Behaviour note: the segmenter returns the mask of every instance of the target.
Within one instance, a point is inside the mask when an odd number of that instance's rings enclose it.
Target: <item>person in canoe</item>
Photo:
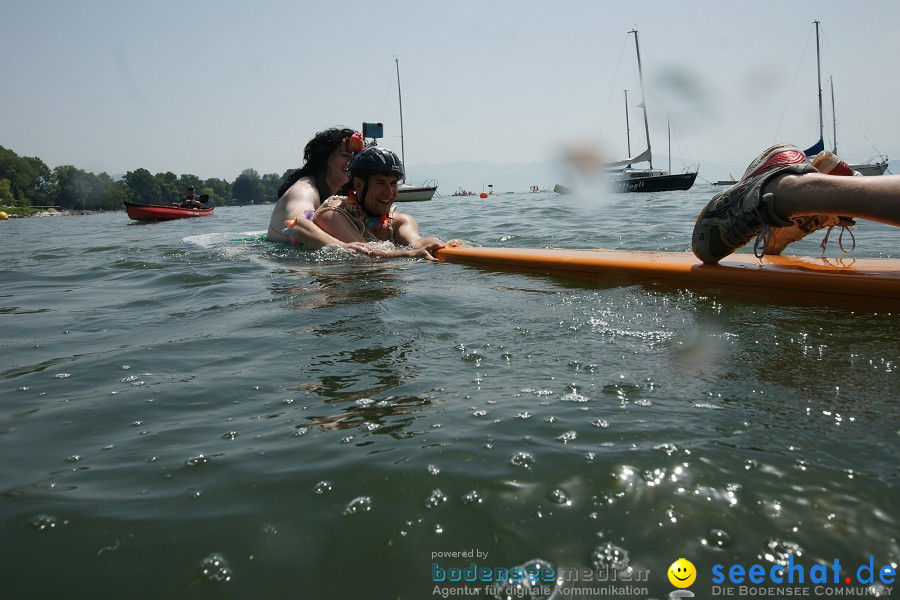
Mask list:
[[[394,203],[398,193],[398,183],[405,175],[403,164],[398,156],[388,149],[371,145],[355,155],[349,163],[349,181],[342,187],[340,194],[328,198],[314,213],[313,220],[325,233],[344,243],[364,244],[366,249],[364,253],[373,257],[383,258],[406,257],[434,260],[433,253],[446,245],[437,237],[421,237],[417,221],[410,215],[398,212]]]
[[[842,233],[850,226],[855,225],[854,218],[862,218],[900,227],[900,174],[858,178],[844,162],[829,152],[821,153],[811,160],[797,146],[778,144],[768,149],[752,162],[737,184],[713,196],[697,218],[692,236],[692,250],[699,259],[708,264],[714,264],[755,238],[754,251],[757,257],[780,254],[787,245],[821,229],[828,229],[822,244],[823,249],[834,226],[841,228],[840,242],[843,249]],[[853,247],[856,240],[850,230]]]
[[[200,198],[200,196],[195,193],[195,187],[192,185],[188,185],[185,190],[185,195],[180,205],[183,208],[200,208],[203,202]]]
[[[317,133],[304,147],[304,165],[287,176],[278,191],[279,198],[271,214],[267,235],[269,241],[303,246],[314,251],[328,245],[335,245],[364,254],[368,253],[368,247],[361,243],[342,241],[325,232],[312,222],[312,217],[323,200],[337,193],[347,182],[349,177],[348,166],[353,154],[362,150],[365,146],[362,136],[352,129],[334,127]],[[291,227],[285,227],[286,222],[292,222]]]

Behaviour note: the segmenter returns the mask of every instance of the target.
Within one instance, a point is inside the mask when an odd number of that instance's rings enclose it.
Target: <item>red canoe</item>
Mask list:
[[[212,215],[214,210],[213,206],[197,208],[185,208],[178,206],[147,204],[143,204],[128,202],[124,202],[125,209],[129,217],[134,220],[143,221],[148,221],[171,220],[185,218],[208,216]]]

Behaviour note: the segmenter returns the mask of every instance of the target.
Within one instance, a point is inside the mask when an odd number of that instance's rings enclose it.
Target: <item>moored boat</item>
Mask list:
[[[402,202],[425,201],[431,200],[437,189],[437,185],[429,185],[429,181],[420,186],[406,183],[401,183],[398,188],[397,202]]]
[[[405,178],[401,180],[396,201],[400,202],[409,201],[426,201],[431,200],[437,189],[437,185],[435,181],[431,180],[425,182],[421,185],[416,185],[405,182]],[[399,114],[400,122],[401,158],[403,164],[406,165],[404,140],[403,125],[402,97],[400,84],[399,59],[395,56],[395,62],[397,74]]]
[[[212,215],[214,211],[214,207],[210,205],[198,208],[186,208],[179,206],[156,204],[143,204],[125,201],[123,204],[130,219],[140,221],[156,221],[208,216]]]
[[[683,190],[687,190],[692,187],[698,175],[699,167],[693,170],[687,169],[679,174],[671,174],[671,133],[669,133],[669,170],[654,168],[650,140],[648,116],[644,91],[640,50],[637,30],[629,31],[634,35],[637,63],[641,92],[641,105],[643,109],[644,125],[647,149],[637,156],[608,164],[608,172],[613,191],[618,192],[653,192]],[[628,119],[627,100],[627,89],[625,93],[626,105],[626,128],[628,136],[628,152],[630,156],[630,127]],[[632,163],[649,162],[649,168],[633,168]],[[619,170],[615,167],[625,167]]]
[[[813,22],[815,26],[818,97],[819,131],[820,136],[818,141],[809,148],[805,150],[805,154],[812,159],[818,154],[825,150],[823,99],[821,76],[820,36],[819,31],[820,22],[817,20]],[[888,156],[880,154],[867,162],[851,163],[847,161],[850,168],[864,176],[882,176],[888,168]],[[829,78],[831,91],[831,103],[833,122],[833,144],[831,152],[839,157],[837,141],[837,118],[835,110],[834,89],[833,78]]]

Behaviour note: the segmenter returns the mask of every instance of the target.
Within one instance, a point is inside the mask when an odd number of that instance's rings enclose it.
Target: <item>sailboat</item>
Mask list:
[[[419,186],[408,183],[404,180],[400,180],[399,186],[396,202],[426,201],[431,200],[437,189],[436,182],[428,181]],[[395,56],[395,61],[397,73],[400,122],[401,154],[401,160],[406,167],[403,128],[402,97],[400,84],[399,61]]]
[[[637,29],[629,32],[634,34],[641,93],[647,147],[645,151],[636,156],[612,163],[607,164],[614,191],[619,192],[651,192],[681,190],[687,190],[692,187],[699,171],[689,171],[679,174],[671,174],[671,135],[669,131],[669,170],[659,169],[654,169],[651,149],[646,101],[644,95],[640,50]],[[630,128],[628,123],[627,96],[626,90],[626,129],[628,133],[628,154],[631,155],[630,140]],[[649,168],[633,168],[632,163],[649,162]],[[624,168],[616,170],[619,166]]]
[[[821,68],[819,34],[819,27],[820,21],[814,21],[816,33],[817,82],[818,88],[819,127],[820,136],[818,141],[804,152],[809,157],[813,157],[824,150],[824,121],[821,76]],[[879,176],[884,174],[888,165],[888,156],[880,155],[865,163],[848,164],[852,169],[866,176]],[[834,99],[833,80],[831,80],[831,93],[833,124],[833,153],[838,156],[837,147],[836,118],[834,106]]]

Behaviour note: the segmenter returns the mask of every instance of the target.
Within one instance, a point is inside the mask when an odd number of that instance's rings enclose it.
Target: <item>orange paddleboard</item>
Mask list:
[[[721,261],[718,265],[704,265],[691,253],[605,250],[599,249],[589,250],[475,247],[446,247],[438,251],[437,258],[451,262],[465,263],[493,269],[513,270],[606,283],[655,283],[677,288],[704,289],[730,289],[744,293],[788,296],[805,300],[847,303],[865,307],[878,306],[900,310],[900,259],[860,258],[821,258],[782,256],[765,257],[761,260],[749,254],[734,254]]]

